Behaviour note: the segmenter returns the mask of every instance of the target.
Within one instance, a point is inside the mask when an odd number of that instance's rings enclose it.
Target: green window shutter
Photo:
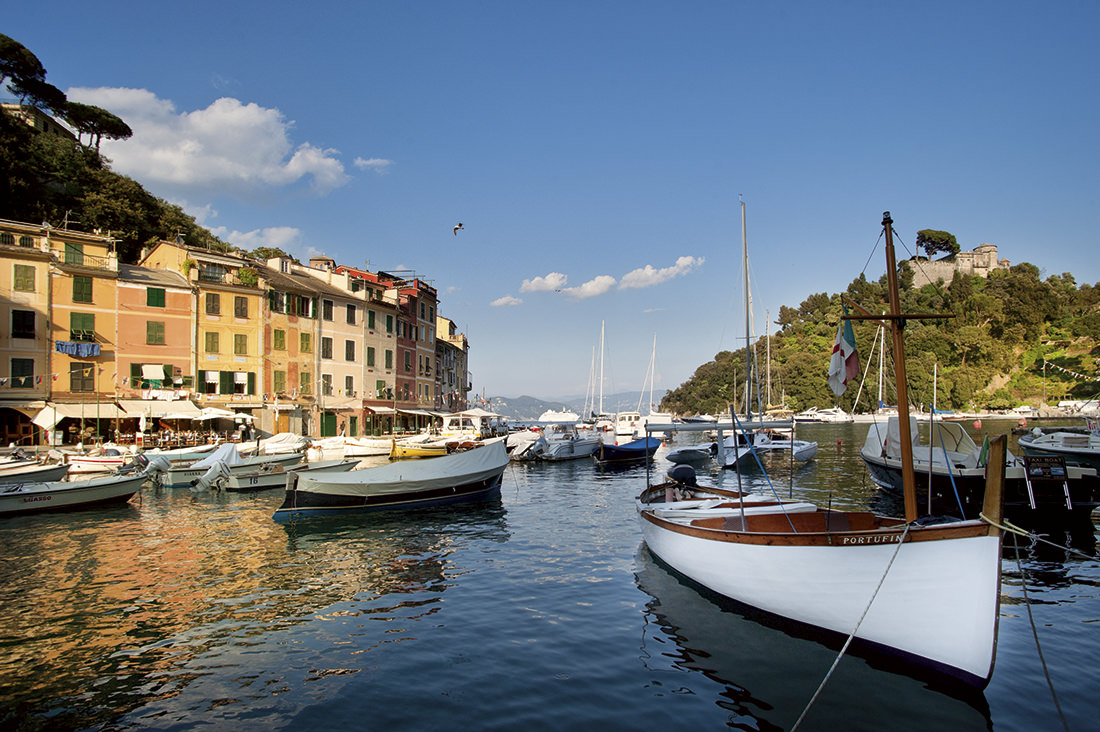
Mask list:
[[[93,278],[86,276],[74,276],[72,281],[73,287],[72,298],[73,302],[89,303],[93,302]]]
[[[197,379],[196,383],[197,385],[195,390],[199,393],[206,393],[206,370],[198,370],[196,378]]]
[[[147,307],[165,307],[165,288],[147,288]]]
[[[24,265],[16,264],[14,267],[14,274],[13,289],[18,291],[35,292],[35,268],[30,265]]]
[[[367,354],[366,358],[367,362],[366,365],[369,367],[373,367],[375,364],[375,347],[367,347]]]
[[[156,321],[147,321],[147,344],[156,344],[161,345],[165,344],[165,323]]]
[[[253,372],[247,372],[247,394],[252,395],[256,394],[256,374]]]
[[[219,371],[219,394],[232,394],[234,391],[234,376],[233,372],[227,371]]]

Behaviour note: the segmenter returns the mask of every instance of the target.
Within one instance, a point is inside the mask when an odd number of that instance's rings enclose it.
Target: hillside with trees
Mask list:
[[[906,362],[910,400],[914,406],[932,405],[934,370],[936,377],[936,406],[942,410],[1001,410],[1024,404],[1054,404],[1063,399],[1095,399],[1100,397],[1100,285],[1077,285],[1071,273],[1042,278],[1037,266],[1024,263],[992,272],[989,277],[956,274],[952,281],[914,288],[911,268],[902,266],[899,277],[903,313],[950,313],[948,320],[909,320],[906,326]],[[878,350],[874,355],[867,381],[856,405],[857,384],[838,400],[826,384],[828,365],[843,307],[841,294],[811,294],[797,308],[781,307],[770,345],[771,401],[797,411],[812,407],[839,406],[850,412],[868,411],[878,405]],[[679,414],[726,413],[731,404],[743,413],[746,354],[744,350],[722,352],[698,368],[689,380],[666,394],[660,409]],[[887,310],[886,276],[871,282],[862,275],[849,285],[843,296],[874,313]],[[862,371],[868,368],[868,357],[879,333],[877,323],[853,320]],[[953,235],[924,229],[922,247],[931,244],[930,250],[957,253]],[[767,344],[762,338],[754,347],[763,390]],[[891,384],[882,401],[894,405],[888,336],[884,384]]]
[[[115,237],[121,262],[136,263],[143,246],[181,235],[189,244],[222,250],[231,248],[178,207],[151,194],[135,180],[113,172],[99,150],[101,139],[127,139],[133,134],[128,125],[106,109],[69,101],[64,93],[46,81],[46,70],[37,57],[20,43],[0,33],[0,88],[6,87],[21,104],[64,121],[75,133],[76,139],[40,133],[17,116],[0,112],[0,218],[32,223],[44,222],[90,232],[98,229]]]

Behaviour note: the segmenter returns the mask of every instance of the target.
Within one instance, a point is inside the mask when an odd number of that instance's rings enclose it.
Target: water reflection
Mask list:
[[[8,688],[0,695],[6,726],[73,728],[99,726],[134,708],[166,710],[213,669],[249,668],[228,696],[244,693],[260,675],[272,689],[285,682],[285,662],[280,653],[256,653],[274,637],[289,633],[288,650],[310,636],[322,646],[346,641],[346,637],[315,629],[341,623],[400,620],[406,628],[437,611],[442,595],[465,570],[458,554],[473,541],[505,542],[509,534],[501,502],[442,512],[428,510],[348,524],[279,526],[269,518],[279,496],[149,491],[141,504],[78,514],[27,517],[0,523],[0,543],[6,559],[0,570],[0,601],[7,619],[0,633],[0,670]],[[333,670],[312,669],[323,675]]]
[[[637,586],[652,598],[646,605],[646,626],[643,632],[643,664],[654,673],[655,685],[691,687],[697,694],[704,687],[689,680],[670,679],[669,672],[700,674],[718,685],[714,703],[728,712],[727,726],[738,729],[769,730],[789,729],[800,716],[833,662],[841,643],[797,636],[783,623],[688,583],[662,564],[643,546],[637,556]],[[971,693],[965,700],[945,695],[906,675],[886,672],[857,657],[846,655],[804,720],[802,729],[834,729],[859,730],[904,729],[912,720],[914,729],[986,730],[992,727],[984,695]]]

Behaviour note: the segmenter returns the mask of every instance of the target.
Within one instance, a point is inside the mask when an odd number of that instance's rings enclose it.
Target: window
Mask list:
[[[211,394],[217,394],[219,383],[219,372],[215,371],[199,371],[199,381],[203,389],[202,393]]]
[[[367,310],[367,328],[370,330],[374,330],[375,326],[375,312],[372,310]]]
[[[208,315],[220,315],[220,295],[217,293],[207,293],[205,296],[205,313]]]
[[[355,392],[354,387],[354,377],[350,375],[345,377],[345,386],[344,390],[346,395],[353,396]]]
[[[95,342],[95,318],[94,314],[84,313],[70,313],[70,340],[74,341]]]
[[[331,396],[333,393],[332,374],[322,374],[322,394],[325,396]]]
[[[378,398],[388,398],[389,394],[387,386],[385,380],[376,380],[376,390]]]
[[[286,350],[286,333],[284,330],[276,329],[273,332],[273,348],[276,350]]]
[[[375,367],[375,347],[367,347],[366,352],[366,365],[369,367]]]
[[[84,265],[84,259],[83,244],[71,243],[66,242],[64,249],[64,264]]]
[[[329,300],[322,300],[322,318],[326,321],[333,321],[333,302]]]
[[[12,321],[11,336],[15,338],[35,338],[35,311],[12,310]]]
[[[165,307],[165,294],[166,292],[164,288],[147,288],[147,307]]]
[[[421,302],[419,305],[420,313],[420,318],[421,320],[425,319],[425,307],[426,307],[425,303]]]
[[[21,235],[19,239],[19,246],[27,248],[34,248],[34,240],[31,236],[25,235]]]
[[[345,340],[345,360],[349,362],[355,362],[355,346],[356,344],[354,340]]]
[[[393,333],[393,314],[387,314],[386,319],[386,333]]]
[[[411,357],[411,352],[405,350],[404,355],[404,367],[406,372],[412,372]]]
[[[153,345],[161,345],[165,344],[165,323],[156,321],[147,321],[147,339],[145,343]]]
[[[70,392],[95,392],[94,379],[94,372],[95,366],[91,363],[84,363],[72,362],[70,365]]]
[[[273,373],[273,390],[277,393],[283,393],[286,389],[286,371],[276,370]]]
[[[11,383],[11,388],[32,388],[34,384],[33,374],[34,372],[34,360],[25,358],[12,358],[10,363]]]
[[[322,337],[321,342],[321,359],[333,359],[333,339],[329,337]]]
[[[205,352],[210,353],[218,353],[220,345],[219,342],[219,334],[216,332],[205,332]]]
[[[15,238],[13,234],[9,232],[2,232],[0,235],[0,244],[12,246],[16,245],[15,244]]]
[[[249,387],[250,378],[253,374],[244,372],[233,372],[233,386],[232,393],[237,394],[247,394],[251,393],[251,389]]]
[[[346,323],[354,325],[356,322],[356,306],[353,304],[346,304]]]
[[[393,354],[392,350],[387,349],[385,352],[385,369],[393,369]]]
[[[272,312],[281,313],[286,313],[286,295],[282,292],[272,291],[269,295],[269,308]]]
[[[31,292],[35,292],[35,268],[31,265],[25,265],[15,264],[14,268],[13,289],[17,291]]]
[[[248,353],[247,346],[247,334],[234,334],[234,355],[245,355]]]
[[[88,303],[94,302],[92,294],[93,289],[92,278],[87,276],[73,276],[73,285],[72,298],[73,302]]]
[[[235,296],[234,303],[234,314],[236,318],[248,318],[248,299],[243,296]]]
[[[312,375],[311,371],[305,370],[300,371],[300,377],[299,381],[300,385],[300,392],[303,394],[310,394],[312,390],[311,383],[311,379]]]
[[[311,353],[312,351],[311,334],[303,331],[300,335],[300,351],[303,353]]]

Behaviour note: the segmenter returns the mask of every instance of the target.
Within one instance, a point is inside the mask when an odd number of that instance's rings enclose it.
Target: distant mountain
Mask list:
[[[547,410],[563,411],[568,410],[583,416],[585,401],[584,396],[559,400],[547,400],[525,395],[517,397],[490,397],[485,408],[517,421],[535,421]],[[613,414],[618,411],[630,411],[638,409],[640,392],[636,391],[603,396],[604,413]],[[654,403],[659,403],[665,393],[665,389],[653,392]],[[642,412],[647,414],[649,410],[643,401]]]

